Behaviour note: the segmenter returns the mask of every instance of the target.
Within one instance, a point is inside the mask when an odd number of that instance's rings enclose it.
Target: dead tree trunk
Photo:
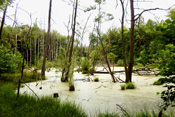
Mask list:
[[[128,78],[128,69],[126,61],[125,50],[125,48],[126,44],[125,46],[124,33],[124,20],[125,12],[124,5],[124,1],[122,0],[120,0],[122,8],[122,13],[121,26],[121,32],[122,46],[122,52],[123,60],[125,71],[125,75],[127,80]]]
[[[103,42],[101,36],[101,35],[98,29],[97,30],[99,38],[100,41],[103,49],[104,55],[105,60],[109,70],[109,72],[111,76],[114,83],[116,82],[115,79],[114,75],[110,67],[110,65],[107,57],[107,53],[104,47]]]
[[[134,15],[134,1],[132,0],[130,0],[130,4],[131,16],[131,21],[130,36],[130,45],[129,56],[128,71],[127,78],[126,76],[126,81],[124,82],[132,82],[132,73],[134,62],[134,26],[135,22]]]
[[[47,34],[46,45],[44,51],[44,55],[42,68],[41,75],[43,78],[45,75],[45,68],[46,58],[48,46],[49,41],[50,29],[51,23],[50,25],[51,21],[51,10],[52,4],[52,0],[50,0],[49,10],[48,23],[48,29]]]
[[[71,62],[72,58],[73,48],[74,43],[75,33],[76,22],[77,12],[78,0],[76,0],[75,7],[74,15],[73,26],[72,30],[71,43],[70,51],[68,65],[68,69],[66,73],[65,80],[66,81],[68,81],[68,75],[70,71]]]
[[[2,38],[2,32],[5,21],[5,18],[8,5],[8,1],[5,7],[5,11],[4,9],[2,20],[1,22],[0,35],[0,41]]]

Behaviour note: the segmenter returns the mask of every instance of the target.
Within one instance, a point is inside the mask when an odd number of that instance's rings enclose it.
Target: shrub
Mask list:
[[[169,82],[175,83],[174,79],[172,78],[174,77],[169,77],[171,78],[159,78],[158,80],[153,83],[153,85],[161,85],[165,83],[171,83]]]
[[[22,61],[22,57],[20,53],[18,51],[16,55],[13,54],[11,50],[7,48],[2,45],[0,47],[0,59],[1,57],[0,62],[0,74],[5,73],[15,73],[21,66]]]
[[[154,81],[153,85],[162,85],[162,83],[161,82],[157,80],[158,81]]]
[[[85,74],[89,73],[90,65],[90,64],[87,58],[82,58],[81,63],[82,73]]]
[[[128,82],[126,85],[126,89],[135,89],[136,88],[134,84],[132,82]]]
[[[94,82],[99,82],[99,78],[97,76],[95,79],[94,77]]]
[[[90,74],[93,75],[95,71],[95,69],[94,68],[90,68],[89,71]]]
[[[121,87],[121,90],[125,90],[126,89],[126,85],[124,84],[119,86]]]
[[[118,67],[119,66],[123,66],[124,64],[122,59],[119,59],[117,62]]]
[[[35,81],[40,80],[40,78],[41,74],[34,70],[35,71],[29,71],[28,69],[24,69],[22,81],[22,82],[26,83],[24,82],[31,82]],[[19,80],[21,76],[21,73],[15,73],[7,74],[9,73],[4,73],[2,74],[1,75],[0,80],[7,82],[17,83],[18,82],[18,78]],[[42,79],[45,80],[45,77]]]

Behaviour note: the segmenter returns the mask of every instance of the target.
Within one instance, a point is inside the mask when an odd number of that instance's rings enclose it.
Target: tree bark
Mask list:
[[[130,4],[131,16],[131,21],[130,36],[130,45],[129,56],[130,54],[129,59],[128,68],[128,72],[125,82],[132,82],[132,73],[134,62],[134,26],[135,22],[134,17],[134,1],[132,0],[130,0]]]
[[[31,37],[30,40],[30,68],[31,66],[32,59],[32,55],[31,42]]]
[[[5,7],[5,11],[4,9],[2,20],[1,22],[0,35],[0,41],[2,38],[2,32],[5,21],[5,18],[8,5],[8,1]]]
[[[124,66],[125,72],[125,76],[127,80],[128,78],[128,70],[126,61],[125,50],[125,46],[124,33],[124,20],[125,12],[124,5],[124,1],[122,0],[120,0],[122,8],[122,13],[121,26],[121,32],[122,46],[122,53]]]
[[[66,81],[68,81],[68,75],[70,71],[71,62],[72,58],[73,49],[75,34],[76,22],[77,12],[78,0],[76,0],[75,6],[75,10],[74,13],[75,11],[74,16],[73,24],[72,33],[71,40],[72,42],[71,43],[70,52],[68,65],[68,69],[66,73],[65,80]]]
[[[14,51],[14,55],[16,55],[17,49],[17,35],[15,31],[15,46]]]
[[[103,49],[104,55],[105,60],[109,70],[109,72],[111,76],[114,83],[116,82],[114,75],[111,69],[110,64],[107,57],[107,53],[104,47],[100,33],[98,29],[97,30],[99,37],[99,39],[101,43]]]
[[[34,63],[36,66],[36,39],[34,39]]]
[[[45,68],[46,58],[48,46],[49,38],[50,33],[51,19],[51,10],[52,4],[52,0],[50,0],[49,10],[48,23],[48,29],[47,34],[46,45],[44,51],[44,55],[42,68],[41,75],[42,77],[41,78],[45,76]]]

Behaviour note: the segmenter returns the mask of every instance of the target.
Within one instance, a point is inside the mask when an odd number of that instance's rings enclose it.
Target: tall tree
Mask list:
[[[129,61],[128,65],[127,74],[125,82],[132,82],[132,73],[134,62],[134,27],[135,23],[134,14],[134,1],[132,0],[130,0],[130,5],[131,17],[131,21],[130,36],[130,44],[129,57]]]
[[[71,64],[72,59],[73,49],[75,37],[75,31],[76,25],[77,11],[78,4],[78,0],[76,0],[75,3],[75,8],[74,13],[73,24],[72,33],[71,40],[71,44],[69,58],[68,65],[68,69],[66,73],[65,80],[66,81],[68,81],[68,77],[70,70],[71,65],[72,63]]]
[[[45,75],[45,69],[46,59],[48,46],[50,33],[51,21],[51,12],[52,4],[52,0],[50,0],[49,9],[48,22],[48,29],[47,34],[46,45],[44,51],[44,55],[42,68],[41,75],[43,78]]]

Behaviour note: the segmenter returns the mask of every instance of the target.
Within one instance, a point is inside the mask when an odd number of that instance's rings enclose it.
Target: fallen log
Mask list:
[[[92,73],[101,74],[109,74],[109,72],[101,71],[95,71]],[[126,72],[123,70],[121,71],[113,71],[113,73],[117,73]]]

